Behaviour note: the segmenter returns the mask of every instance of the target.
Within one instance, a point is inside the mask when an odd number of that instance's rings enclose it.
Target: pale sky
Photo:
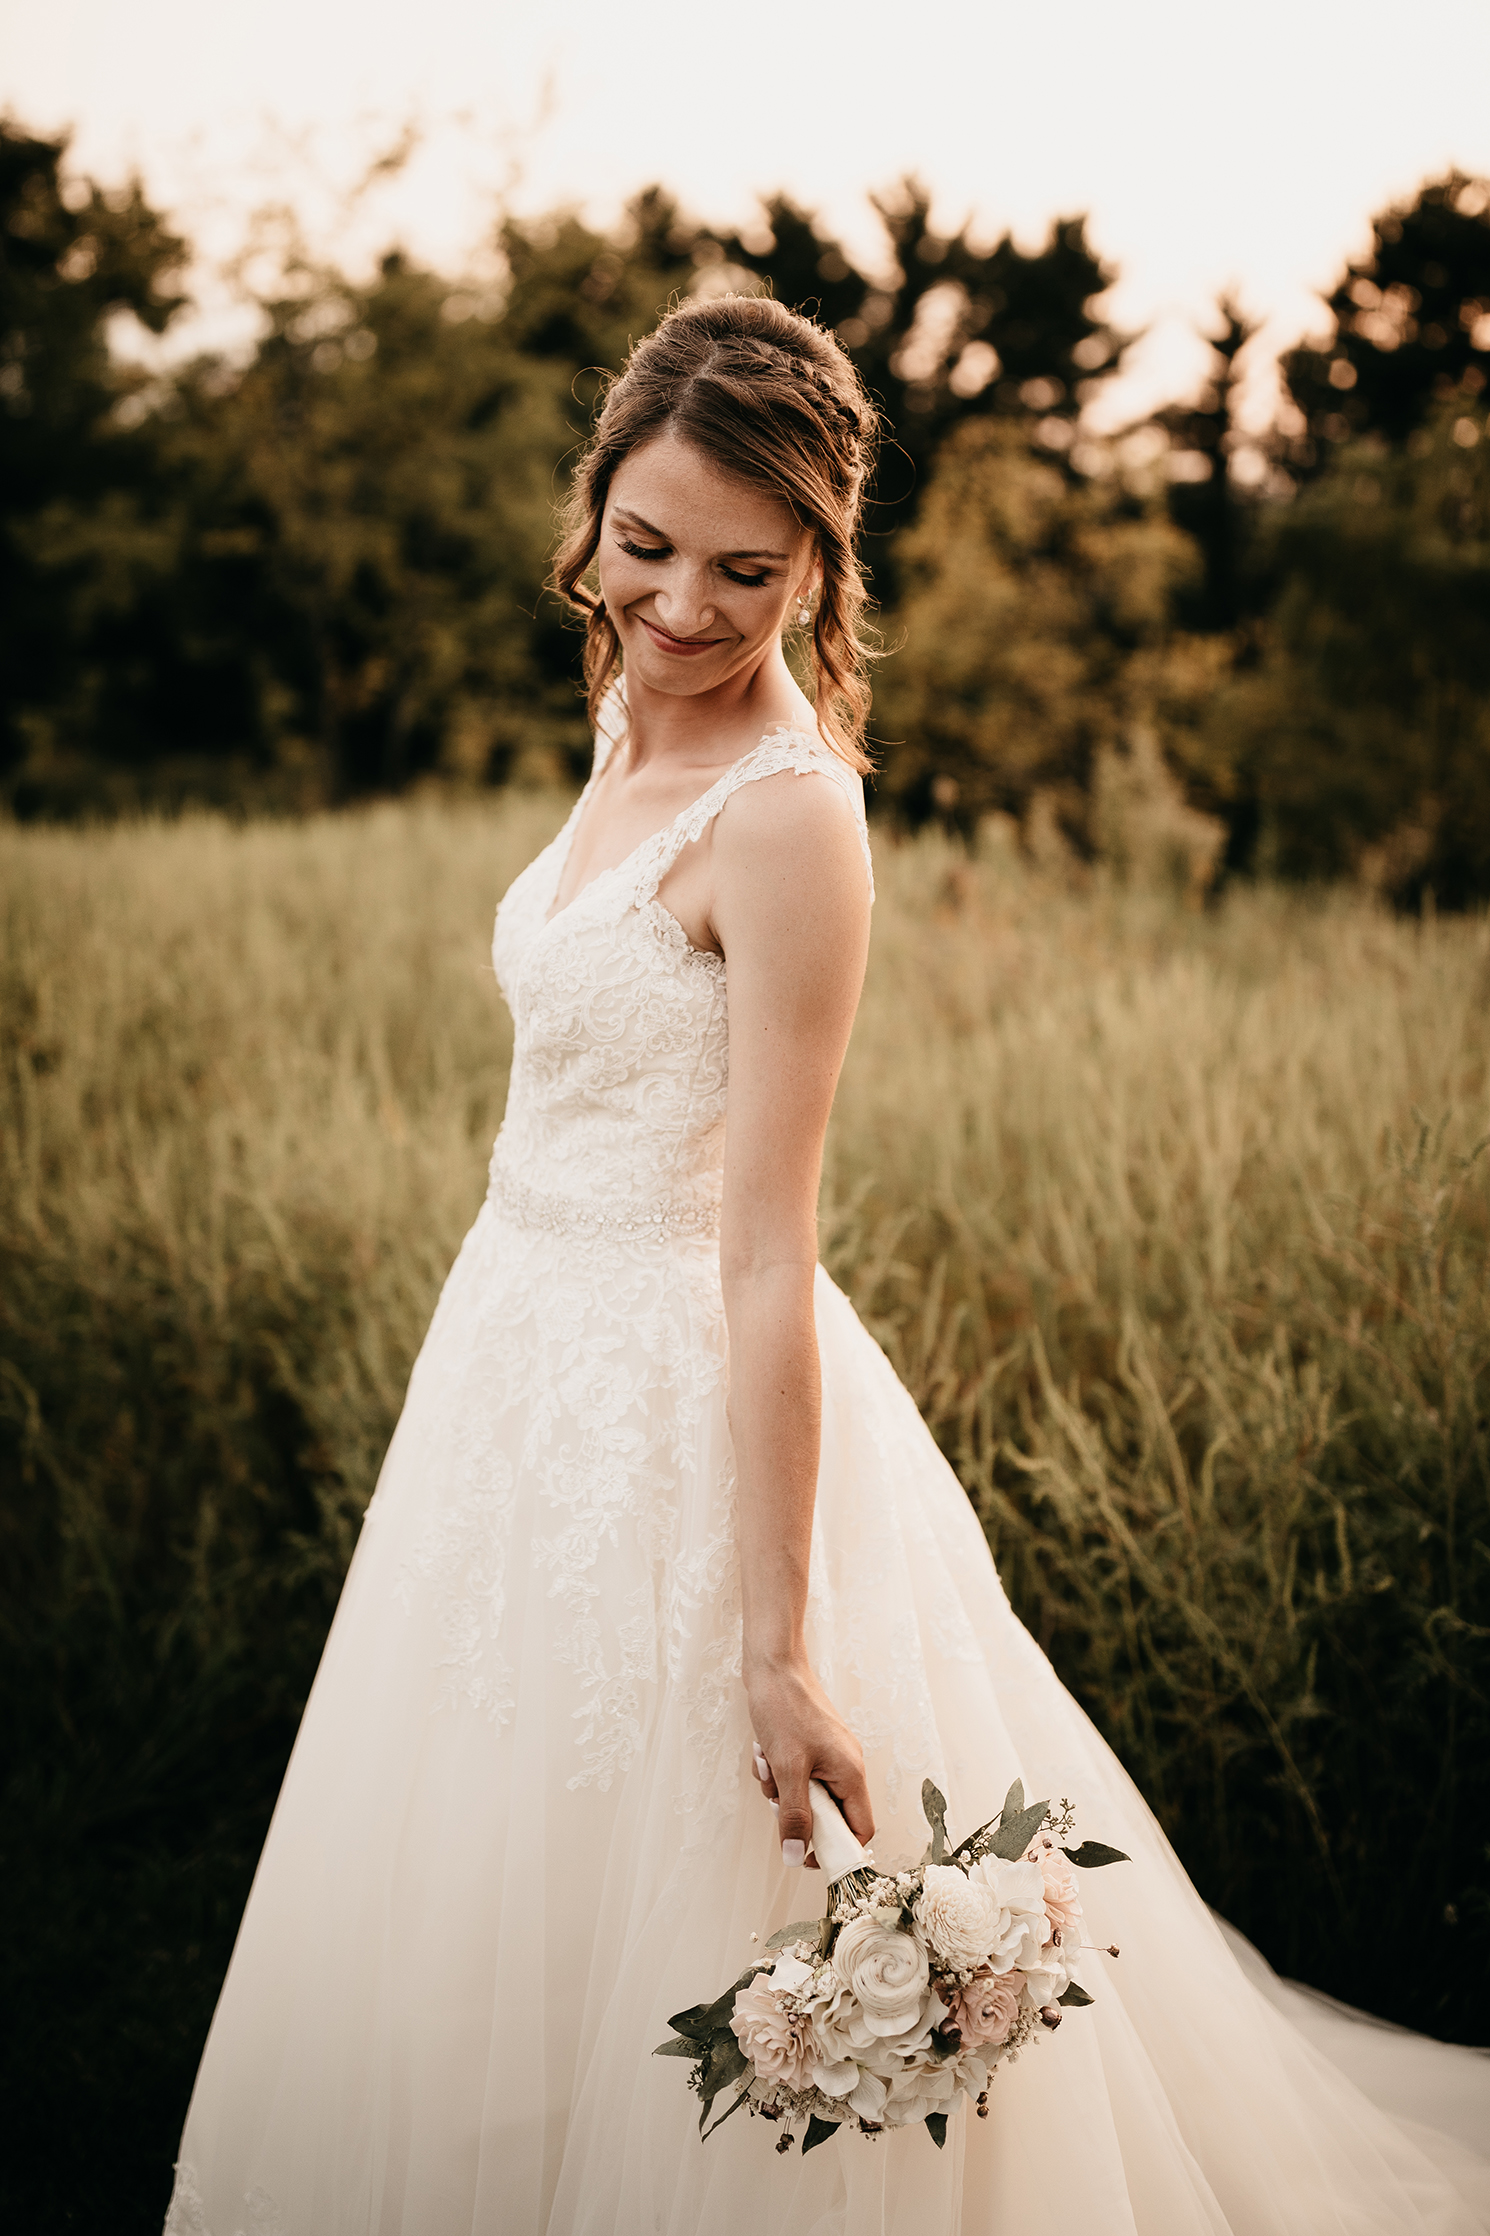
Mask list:
[[[1191,0],[1074,0],[1048,8],[941,0],[839,7],[798,0],[724,10],[642,0],[527,0],[253,0],[0,0],[0,104],[32,128],[75,128],[75,162],[110,182],[132,167],[213,260],[241,244],[250,210],[274,198],[294,202],[316,244],[357,263],[395,239],[445,270],[478,263],[498,192],[523,212],[574,203],[603,221],[639,186],[660,179],[698,216],[719,223],[748,220],[757,194],[783,186],[869,259],[881,240],[865,196],[915,170],[934,193],[936,220],[1035,243],[1055,215],[1087,211],[1095,244],[1122,274],[1104,309],[1120,326],[1149,329],[1101,417],[1114,423],[1193,388],[1207,361],[1193,329],[1227,285],[1268,325],[1251,353],[1250,414],[1270,414],[1272,353],[1326,322],[1317,298],[1368,240],[1371,213],[1452,166],[1490,175],[1490,0],[1263,0],[1226,12]],[[347,187],[410,119],[422,127],[423,144],[403,172],[346,214]],[[199,337],[231,339],[234,319],[204,269]]]

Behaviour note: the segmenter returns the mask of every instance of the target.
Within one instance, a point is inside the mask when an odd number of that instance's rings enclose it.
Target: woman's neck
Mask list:
[[[727,765],[779,723],[816,729],[813,713],[777,646],[752,669],[731,677],[713,690],[693,695],[660,692],[630,675],[622,677],[628,717],[623,752],[631,769],[665,758],[696,766]]]

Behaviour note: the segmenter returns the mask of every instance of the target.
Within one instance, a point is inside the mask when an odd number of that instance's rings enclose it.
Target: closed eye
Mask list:
[[[646,546],[623,536],[618,539],[622,548],[628,555],[640,560],[664,560],[672,555],[671,547],[666,545]],[[730,581],[745,587],[761,587],[770,580],[769,571],[752,575],[742,573],[721,563],[721,570]]]

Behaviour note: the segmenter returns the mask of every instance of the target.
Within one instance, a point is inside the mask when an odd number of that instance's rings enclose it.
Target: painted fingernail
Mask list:
[[[802,1868],[805,1860],[805,1843],[801,1839],[782,1841],[782,1861],[785,1868],[792,1869]]]

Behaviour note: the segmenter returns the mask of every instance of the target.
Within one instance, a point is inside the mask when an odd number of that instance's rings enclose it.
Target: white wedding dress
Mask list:
[[[1239,1958],[1192,1888],[1137,1791],[1010,1609],[970,1505],[881,1352],[825,1274],[816,1276],[824,1418],[808,1617],[813,1662],[866,1749],[882,1862],[921,1853],[923,1774],[944,1787],[954,1833],[993,1813],[1010,1782],[1079,1804],[1079,1829],[1130,1852],[1132,1862],[1082,1876],[1094,1942],[1118,1941],[1121,1960],[1086,1959],[1094,2004],[995,2077],[987,2120],[958,2111],[940,2152],[922,2127],[776,2155],[775,2132],[742,2115],[704,2144],[683,2065],[651,2057],[672,2012],[721,1991],[775,1926],[822,1904],[822,1880],[781,1868],[773,1821],[749,1775],[717,1240],[728,1063],[726,965],[692,948],[656,893],[672,861],[745,782],[826,779],[847,788],[863,826],[862,787],[817,741],[783,731],[734,764],[693,808],[550,915],[577,814],[502,900],[493,957],[517,1027],[510,1096],[484,1203],[443,1291],[353,1562],[260,1864],[187,2117],[167,2236],[986,2236],[1036,2226],[1050,2236],[1460,2235],[1490,2227],[1490,2170],[1469,2143],[1490,2124],[1490,2060],[1373,2025],[1278,1983],[1244,1943]]]

